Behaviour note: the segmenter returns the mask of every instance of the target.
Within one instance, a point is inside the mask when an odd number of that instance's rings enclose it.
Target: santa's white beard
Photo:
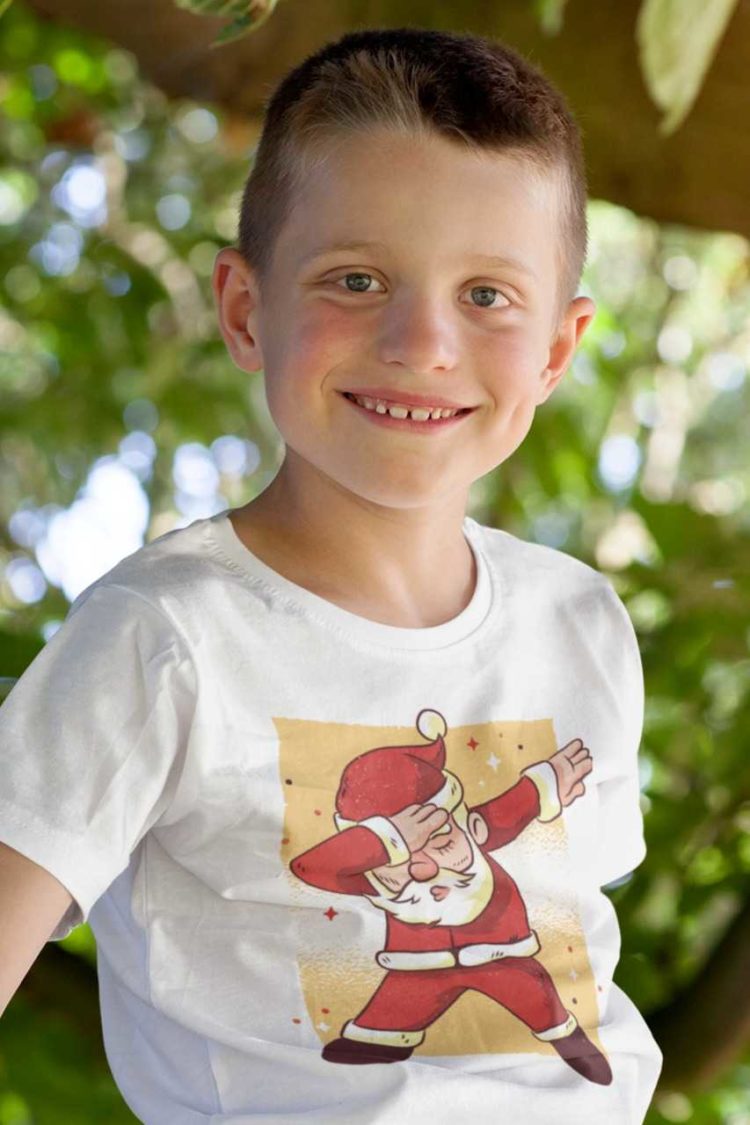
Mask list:
[[[470,867],[460,872],[440,868],[435,876],[427,881],[410,880],[396,896],[385,894],[365,895],[374,905],[386,911],[404,923],[458,926],[472,922],[486,907],[491,897],[494,885],[493,873],[482,851],[470,840],[473,858]],[[450,892],[441,900],[435,899],[431,893],[431,887],[446,887]],[[381,883],[369,873],[369,877],[382,887]]]

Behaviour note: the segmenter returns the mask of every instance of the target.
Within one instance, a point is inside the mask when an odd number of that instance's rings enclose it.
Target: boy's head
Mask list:
[[[263,284],[270,272],[275,242],[316,160],[326,156],[338,140],[386,128],[405,136],[442,136],[464,150],[515,154],[537,172],[554,180],[558,209],[559,311],[563,310],[576,294],[587,252],[586,178],[580,134],[561,94],[521,55],[501,43],[473,35],[407,28],[355,31],[317,51],[286,75],[268,102],[264,127],[252,170],[245,185],[240,212],[238,249]]]
[[[221,250],[213,276],[224,336],[237,365],[246,370],[264,369],[269,407],[288,448],[333,477],[367,494],[367,480],[341,480],[335,453],[315,459],[307,442],[311,410],[323,425],[354,427],[353,440],[365,443],[366,457],[373,501],[392,497],[405,480],[382,446],[385,434],[408,456],[409,481],[420,491],[412,470],[422,462],[433,491],[440,483],[411,432],[382,429],[366,417],[360,424],[342,393],[379,390],[437,396],[470,408],[475,416],[433,434],[445,454],[467,423],[484,425],[485,441],[466,451],[463,478],[476,479],[511,454],[529,430],[534,411],[560,379],[594,310],[588,298],[575,298],[587,250],[585,170],[579,133],[562,97],[534,67],[507,46],[478,36],[408,28],[354,31],[307,58],[281,81],[268,103],[263,132],[242,198],[237,249]]]

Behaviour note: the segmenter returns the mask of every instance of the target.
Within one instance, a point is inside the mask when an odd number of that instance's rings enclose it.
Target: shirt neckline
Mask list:
[[[419,628],[400,627],[378,622],[351,612],[289,580],[258,558],[240,539],[229,518],[231,509],[227,509],[197,522],[202,525],[216,549],[251,581],[274,591],[319,621],[357,640],[394,650],[422,651],[440,649],[466,639],[477,630],[489,615],[495,600],[495,583],[481,540],[481,525],[470,516],[465,516],[462,524],[465,537],[475,558],[477,575],[474,591],[468,604],[457,616],[438,625]]]

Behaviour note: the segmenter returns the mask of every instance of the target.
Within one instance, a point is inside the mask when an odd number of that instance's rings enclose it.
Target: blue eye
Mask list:
[[[503,298],[506,303],[496,307],[507,307],[510,303],[502,292],[493,287],[487,286],[476,286],[471,289],[472,295],[479,293],[485,295],[496,295]],[[490,305],[482,305],[478,307],[488,308],[493,307]],[[493,300],[492,296],[490,296],[490,300]]]
[[[336,282],[333,283],[336,284],[340,281],[346,281],[351,278],[375,280],[371,274],[359,272],[351,272],[346,274]],[[365,286],[359,285],[348,290],[351,292],[367,292],[366,283]]]

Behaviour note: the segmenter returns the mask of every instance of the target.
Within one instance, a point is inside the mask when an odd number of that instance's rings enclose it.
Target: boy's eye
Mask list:
[[[350,292],[366,292],[368,281],[372,281],[376,280],[373,276],[367,273],[355,272],[349,272],[333,283],[338,284],[338,280],[346,282],[351,278],[356,279],[356,284],[352,287],[347,286]]]
[[[470,291],[472,295],[480,293],[482,302],[486,300],[490,303],[482,303],[479,307],[486,308],[502,308],[510,306],[511,303],[503,293],[494,287],[486,286],[473,286]],[[504,304],[494,305],[491,303],[497,297],[502,298]]]

